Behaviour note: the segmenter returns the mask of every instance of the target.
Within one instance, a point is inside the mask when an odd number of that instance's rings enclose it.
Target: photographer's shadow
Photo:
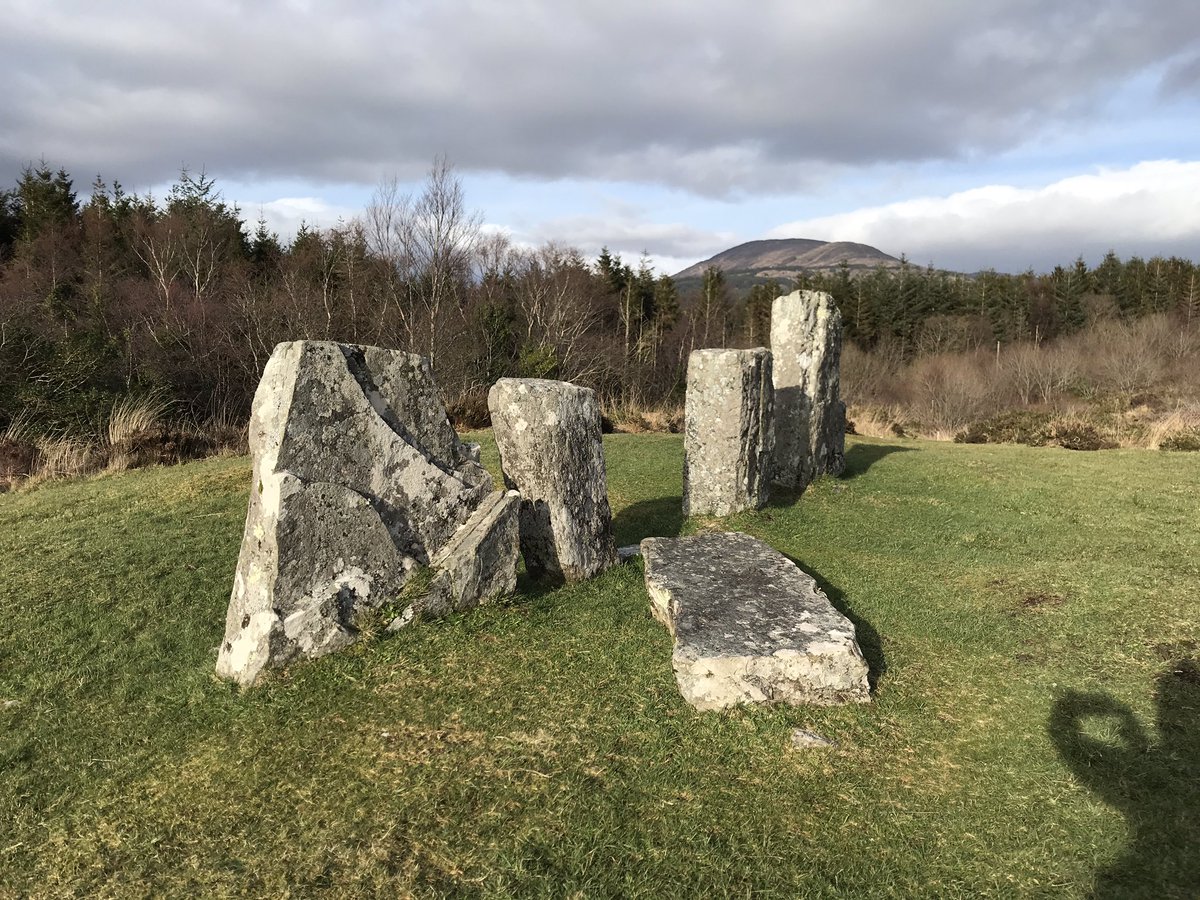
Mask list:
[[[1047,728],[1058,751],[1080,782],[1125,815],[1133,837],[1127,852],[1116,862],[1098,873],[1091,897],[1200,897],[1200,754],[1200,668],[1194,660],[1183,660],[1159,675],[1156,681],[1157,743],[1151,740],[1128,706],[1105,694],[1069,691],[1055,702]],[[1117,741],[1110,743],[1086,733],[1085,724],[1087,720],[1107,720],[1116,726]]]

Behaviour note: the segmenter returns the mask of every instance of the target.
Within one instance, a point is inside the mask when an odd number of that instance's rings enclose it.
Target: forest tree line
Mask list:
[[[304,226],[287,242],[225,201],[213,179],[184,170],[164,198],[130,194],[98,177],[82,201],[70,174],[42,163],[27,167],[12,190],[0,191],[0,429],[17,420],[48,430],[96,429],[119,398],[151,393],[194,421],[244,422],[263,365],[277,342],[300,339],[340,340],[410,350],[430,357],[452,415],[463,424],[483,424],[488,386],[504,375],[559,378],[594,387],[608,406],[676,404],[683,398],[688,353],[697,347],[752,346],[768,343],[771,300],[796,286],[830,291],[844,314],[847,338],[866,351],[884,349],[905,359],[1011,343],[1052,341],[1096,321],[1168,313],[1189,330],[1200,318],[1200,281],[1195,263],[1178,258],[1120,259],[1111,252],[1094,269],[1081,259],[1045,273],[963,275],[912,266],[856,274],[847,268],[803,277],[796,283],[766,282],[736,296],[719,270],[710,268],[695,288],[681,293],[669,275],[655,273],[646,256],[630,263],[605,249],[594,261],[573,248],[554,243],[527,249],[483,228],[450,164],[438,159],[418,193],[405,196],[394,181],[381,184],[361,217],[323,229]]]

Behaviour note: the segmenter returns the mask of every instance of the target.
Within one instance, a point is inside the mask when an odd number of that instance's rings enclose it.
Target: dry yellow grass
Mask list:
[[[1181,407],[1174,410],[1149,424],[1145,431],[1142,446],[1152,449],[1159,449],[1164,441],[1173,436],[1184,433],[1200,431],[1200,407],[1185,408]]]
[[[45,437],[37,440],[36,444],[38,452],[34,471],[28,479],[29,484],[56,478],[76,477],[97,472],[104,457],[95,447],[80,439],[64,437]]]
[[[107,428],[108,445],[115,447],[137,435],[159,424],[171,405],[171,401],[155,394],[138,396],[129,395],[115,403],[109,418]]]

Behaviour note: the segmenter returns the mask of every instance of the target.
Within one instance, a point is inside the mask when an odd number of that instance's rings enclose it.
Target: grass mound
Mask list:
[[[797,560],[856,623],[876,688],[870,706],[695,713],[678,698],[670,668],[670,637],[650,617],[638,562],[581,585],[553,590],[525,582],[509,603],[429,623],[278,674],[246,693],[212,677],[245,511],[249,461],[227,458],[40,486],[0,498],[0,896],[468,895],[623,896],[1003,896],[1194,896],[1199,880],[1200,677],[1197,659],[1200,463],[1194,455],[1122,450],[1097,455],[1024,447],[854,440],[843,479],[822,479],[802,497],[720,523],[756,535]],[[715,525],[680,518],[681,438],[673,435],[609,435],[606,445],[618,543]],[[789,736],[799,727],[836,741],[835,747],[794,750]]]

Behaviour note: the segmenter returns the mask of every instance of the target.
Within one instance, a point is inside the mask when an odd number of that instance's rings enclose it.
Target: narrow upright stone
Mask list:
[[[745,509],[759,509],[767,502],[772,449],[772,353],[763,347],[749,350],[695,350],[689,358],[685,412],[683,515],[726,516]]]
[[[440,401],[428,362],[420,356],[377,348],[324,342],[302,341],[278,344],[268,362],[253,401],[249,433],[253,478],[244,534],[217,665],[218,675],[250,685],[264,669],[331,652],[357,639],[354,617],[395,597],[418,566],[429,564],[492,489],[492,480],[467,447],[458,442]]]
[[[840,398],[840,361],[842,334],[842,317],[828,293],[815,291],[796,291],[773,301],[771,329],[771,344],[775,393],[775,441],[773,481],[782,486],[802,490],[821,474],[840,474],[844,466],[845,407]]]
[[[501,379],[490,389],[488,403],[506,485],[521,492],[520,545],[528,571],[576,582],[594,576],[616,563],[601,433],[600,411],[594,391],[564,382],[540,379]]]

